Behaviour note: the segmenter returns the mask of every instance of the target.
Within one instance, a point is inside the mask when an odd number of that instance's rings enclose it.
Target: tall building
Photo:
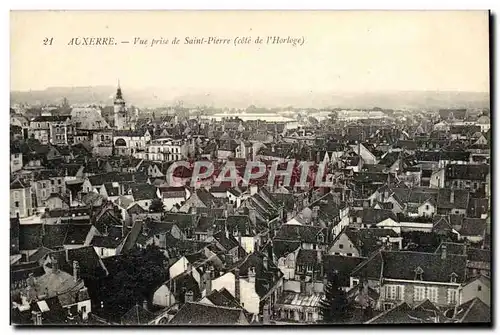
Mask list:
[[[114,124],[116,129],[121,130],[126,129],[127,121],[127,112],[125,104],[125,100],[123,99],[122,92],[119,84],[118,86],[114,102]]]

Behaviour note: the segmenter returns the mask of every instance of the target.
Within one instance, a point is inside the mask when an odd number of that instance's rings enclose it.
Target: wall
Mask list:
[[[346,234],[343,233],[338,239],[332,246],[328,251],[328,254],[333,255],[337,253],[341,255],[347,255],[348,253],[352,254],[350,256],[358,257],[360,256],[358,251],[349,239]],[[339,246],[342,245],[342,248]]]
[[[176,303],[175,297],[174,296],[170,291],[168,287],[164,284],[154,292],[153,299],[153,304],[164,307],[169,307]]]
[[[94,246],[94,249],[97,255],[98,255],[102,258],[111,257],[116,255],[116,250],[115,248],[111,248],[99,247]]]
[[[425,203],[418,207],[418,215],[422,217],[422,216],[426,216],[429,217],[435,214],[436,210],[435,206],[428,202],[425,202]],[[428,205],[428,209],[427,207]]]
[[[470,283],[466,285],[461,289],[460,296],[460,302],[461,304],[471,300],[477,297],[478,298],[487,305],[490,306],[491,304],[490,300],[491,298],[491,291],[489,287],[479,280],[475,280]]]
[[[459,284],[448,283],[438,284],[431,284],[424,282],[408,282],[394,281],[393,280],[384,282],[384,284],[381,288],[380,294],[380,298],[381,302],[393,302],[397,303],[403,301],[407,303],[411,306],[417,305],[423,301],[419,301],[415,300],[414,291],[414,287],[437,288],[437,301],[431,301],[439,307],[446,307],[455,306],[448,303],[448,289],[453,289],[458,290]],[[403,299],[405,300],[396,301],[387,299],[385,295],[386,291],[385,291],[388,285],[400,285],[404,286]],[[427,297],[429,296],[425,296],[424,301]]]
[[[11,154],[10,157],[10,163],[11,173],[14,172],[21,170],[23,167],[23,158],[21,153],[17,153],[15,154]]]
[[[445,180],[445,170],[444,168],[440,170],[435,172],[431,175],[430,183],[430,187],[433,188],[444,188]]]
[[[240,291],[241,303],[244,308],[250,313],[259,314],[259,307],[260,299],[258,295],[255,291],[255,282],[248,282],[245,278],[240,278]],[[227,273],[222,276],[213,280],[212,285],[212,289],[221,290],[219,289],[226,288],[234,297],[235,293],[235,278],[233,273]]]

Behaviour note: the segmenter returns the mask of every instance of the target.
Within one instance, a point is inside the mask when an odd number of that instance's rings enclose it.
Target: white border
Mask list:
[[[494,13],[498,13],[499,0],[453,1],[423,0],[419,1],[387,1],[353,0],[342,2],[327,2],[316,0],[299,1],[295,0],[281,1],[258,0],[250,1],[225,1],[213,0],[209,2],[201,0],[195,1],[191,0],[174,2],[170,1],[152,1],[148,0],[134,1],[127,0],[108,2],[100,0],[72,1],[45,1],[41,3],[35,0],[27,1],[19,1],[9,0],[1,2],[2,12],[1,36],[3,41],[9,41],[2,54],[2,63],[6,73],[10,73],[9,62],[10,37],[9,30],[9,10],[47,10],[51,9],[68,10],[120,10],[129,9],[143,10],[166,9],[205,9],[209,10],[226,9],[256,10],[260,9],[285,10],[295,9],[324,10],[413,10],[442,10],[491,9]],[[3,122],[0,122],[2,139],[1,156],[7,158],[9,135],[9,121],[8,117],[10,82],[9,76],[5,76],[2,82],[1,98],[3,110]],[[5,253],[1,259],[7,263],[7,257],[9,241],[7,214],[9,187],[7,180],[8,166],[6,161],[1,167],[2,199],[4,218],[2,227],[1,244]],[[1,323],[9,333],[15,330],[9,326],[9,292],[7,288],[8,274],[6,270],[1,277],[0,291],[2,295],[0,306],[2,306]],[[152,331],[158,333],[163,332],[196,333],[207,330],[185,329],[161,329]],[[337,329],[333,331],[361,333],[365,329],[351,329]],[[454,328],[450,330],[438,329],[426,329],[429,333],[454,332]],[[421,329],[394,329],[394,331],[415,332],[421,332]],[[373,334],[384,334],[387,329],[368,330]],[[498,35],[496,29],[498,17],[495,21],[495,44],[498,44]],[[499,308],[495,307],[494,321],[499,321],[497,317]],[[307,331],[312,329],[305,327],[295,328],[300,331]],[[327,329],[313,329],[319,332],[332,331]],[[268,332],[275,331],[274,329],[259,330],[259,332]],[[239,330],[232,328],[227,331],[248,331],[248,329]],[[35,330],[37,331],[50,332],[54,329]],[[497,98],[498,88],[496,87],[493,93]],[[3,264],[0,268],[7,269],[7,264]],[[495,125],[495,138],[498,138]],[[97,332],[101,329],[92,329],[93,332]],[[79,332],[79,330],[70,330],[70,332]],[[498,147],[496,142],[494,147]]]

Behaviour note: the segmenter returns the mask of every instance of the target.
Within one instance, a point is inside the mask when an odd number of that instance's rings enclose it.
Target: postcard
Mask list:
[[[368,329],[374,325],[471,324],[491,326],[491,205],[490,13],[486,11],[10,11],[10,300],[12,325],[141,326],[361,326]]]

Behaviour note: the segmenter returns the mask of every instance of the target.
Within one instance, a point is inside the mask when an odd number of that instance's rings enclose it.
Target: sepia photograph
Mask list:
[[[110,11],[14,10],[10,12],[10,324],[14,326],[106,327],[257,326],[279,328],[305,326],[341,327],[410,326],[492,326],[491,150],[492,146],[490,12],[486,10],[440,11]]]

